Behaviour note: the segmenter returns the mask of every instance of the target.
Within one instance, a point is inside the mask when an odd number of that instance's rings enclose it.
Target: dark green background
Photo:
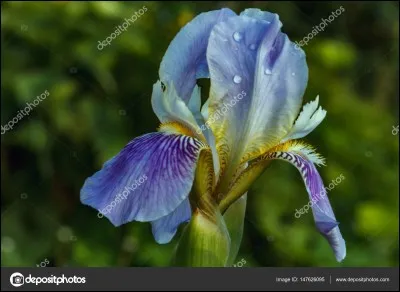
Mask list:
[[[297,169],[283,162],[274,162],[249,190],[244,239],[237,261],[244,259],[244,266],[398,266],[398,250],[399,146],[398,135],[392,135],[393,126],[398,126],[398,73],[399,13],[398,4],[389,2],[342,3],[338,2],[223,2],[85,2],[51,1],[46,3],[36,2],[2,2],[1,69],[1,125],[5,124],[46,89],[51,94],[11,130],[1,136],[1,266],[36,266],[48,259],[51,266],[167,266],[178,236],[169,245],[157,245],[152,238],[150,224],[134,222],[115,229],[107,219],[98,219],[96,210],[80,204],[79,193],[82,183],[133,138],[155,130],[159,123],[152,111],[150,100],[153,84],[157,81],[159,64],[170,42],[182,26],[200,12],[229,7],[238,13],[246,8],[255,7],[278,13],[283,24],[283,31],[294,41],[299,41],[333,11],[342,6],[346,10],[305,46],[310,75],[304,101],[308,102],[320,94],[320,104],[329,112],[323,123],[304,140],[314,145],[327,160],[327,166],[319,169],[327,185],[342,174],[346,178],[328,194],[348,247],[347,259],[341,264],[337,263],[325,239],[317,233],[311,213],[295,219],[294,211],[308,203],[308,197]],[[144,4],[149,10],[101,52],[96,46]],[[204,98],[208,84],[202,81]]]

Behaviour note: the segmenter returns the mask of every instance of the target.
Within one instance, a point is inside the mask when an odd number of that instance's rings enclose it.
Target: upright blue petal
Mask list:
[[[288,37],[280,31],[282,24],[276,14],[265,13],[257,14],[255,9],[244,12],[241,16],[232,17],[215,25],[210,37],[207,52],[207,57],[211,81],[210,99],[208,118],[216,115],[220,110],[223,114],[211,126],[216,136],[217,144],[220,149],[228,149],[224,158],[231,162],[233,168],[239,161],[245,162],[258,156],[279,143],[282,138],[289,132],[299,112],[308,78],[308,70],[304,53],[301,49],[296,49],[293,43],[289,41]]]
[[[241,11],[240,16],[246,16],[254,19],[263,20],[269,23],[271,23],[277,16],[278,15],[270,12],[265,11],[255,8],[247,8],[249,9],[245,9],[242,13]]]
[[[206,58],[206,51],[209,37],[212,29],[218,22],[223,21],[236,14],[228,8],[203,13],[197,16],[183,28],[179,32],[169,46],[163,58],[159,71],[160,79],[163,83],[173,83],[180,98],[187,103],[190,98],[196,83],[196,79],[201,78],[208,78],[209,74]]]
[[[189,199],[185,199],[174,211],[167,215],[157,220],[152,222],[152,229],[153,235],[158,244],[162,244],[169,243],[175,235],[178,228],[181,223],[184,223],[189,221],[191,217],[191,209]]]
[[[104,164],[103,168],[91,177],[87,179],[81,191],[81,202],[97,209],[116,226],[135,220],[147,222],[156,220],[169,214],[173,211],[187,198],[193,183],[196,164],[199,153],[204,146],[201,142],[188,136],[169,134],[159,132],[147,134],[137,138],[130,142],[120,153]]]

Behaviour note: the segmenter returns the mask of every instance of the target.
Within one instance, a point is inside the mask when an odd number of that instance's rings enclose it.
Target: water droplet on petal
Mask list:
[[[256,49],[256,45],[254,44],[252,44],[249,46],[250,50],[255,50]]]
[[[271,75],[272,73],[272,71],[268,68],[266,69],[265,69],[264,73],[267,75]]]
[[[235,75],[233,79],[234,83],[238,84],[239,83],[241,82],[242,78],[240,77],[241,76]]]
[[[234,40],[238,42],[242,39],[242,35],[238,32],[235,32],[233,35]]]

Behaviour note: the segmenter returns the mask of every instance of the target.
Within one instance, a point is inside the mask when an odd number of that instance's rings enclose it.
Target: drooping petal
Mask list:
[[[196,210],[199,207],[204,214],[213,213],[214,204],[210,200],[215,184],[215,180],[212,153],[211,149],[203,149],[198,155],[194,177],[193,185],[191,189],[190,202],[191,200],[193,206],[191,208],[189,199],[184,200],[178,208],[168,215],[152,222],[152,229],[154,237],[158,243],[168,243],[176,233],[178,227],[181,223],[186,222],[191,218],[192,208]]]
[[[169,46],[165,54],[161,63],[159,72],[160,78],[163,83],[173,83],[179,96],[181,97],[183,101],[187,102],[191,96],[194,87],[198,78],[208,78],[209,74],[206,58],[206,50],[210,33],[215,24],[236,15],[232,10],[225,8],[204,13],[197,16],[181,29]]]
[[[155,239],[159,244],[165,244],[170,242],[175,235],[180,224],[184,223],[189,221],[191,216],[191,210],[190,206],[189,199],[185,199],[173,212],[155,221],[151,222],[152,226],[152,232]]]
[[[292,147],[290,143],[285,143],[288,145],[278,147],[274,150],[264,155],[262,159],[280,159],[288,162],[295,166],[299,171],[304,181],[309,197],[316,226],[320,233],[327,239],[333,250],[337,261],[341,262],[346,257],[346,247],[345,242],[340,232],[337,221],[331,206],[321,178],[312,160],[318,155],[314,154],[310,157],[309,153],[312,153],[312,149],[308,149],[308,151],[299,151],[300,147]],[[286,151],[282,150],[285,148],[287,149]]]
[[[193,183],[197,158],[201,150],[205,148],[203,143],[191,137],[164,133],[150,133],[137,138],[128,143],[121,152],[104,164],[102,169],[86,180],[81,192],[81,202],[98,210],[116,226],[132,221],[154,221],[171,213],[187,198]]]
[[[211,33],[207,53],[207,58],[210,72],[211,86],[209,112],[209,118],[220,110],[224,113],[216,122],[211,124],[217,140],[217,149],[224,149],[225,153],[220,154],[230,161],[244,162],[260,155],[273,146],[278,144],[281,140],[290,130],[299,111],[308,78],[308,71],[304,51],[296,48],[286,35],[280,32],[281,24],[277,15],[264,14],[257,18],[251,18],[245,15],[230,18],[216,25]]]
[[[270,150],[248,166],[238,177],[234,182],[229,193],[223,198],[219,204],[221,212],[226,210],[243,195],[250,186],[263,172],[273,159],[280,159],[289,162],[297,168],[300,172],[304,181],[311,202],[313,202],[312,208],[316,226],[319,231],[329,242],[335,254],[336,259],[340,262],[346,257],[346,249],[345,242],[340,232],[339,227],[328,198],[321,178],[314,164],[319,165],[324,165],[324,160],[320,155],[315,152],[313,148],[303,143],[290,141],[279,145]]]
[[[303,106],[303,109],[289,133],[287,135],[281,142],[285,142],[294,139],[298,139],[306,136],[318,126],[326,116],[326,111],[319,107],[318,109],[319,95],[315,100]]]

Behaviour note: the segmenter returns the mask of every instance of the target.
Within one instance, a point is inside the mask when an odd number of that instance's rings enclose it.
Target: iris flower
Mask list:
[[[104,164],[102,169],[86,180],[81,192],[81,202],[98,210],[116,226],[133,221],[151,222],[154,239],[161,244],[170,242],[181,224],[189,222],[182,232],[176,252],[177,263],[195,266],[213,265],[227,266],[234,260],[240,244],[248,189],[273,159],[278,159],[288,162],[298,169],[305,184],[309,199],[313,201],[312,210],[317,229],[327,240],[332,248],[337,261],[342,261],[346,253],[345,244],[316,166],[324,165],[324,159],[309,145],[296,139],[305,137],[319,125],[326,116],[326,111],[319,107],[319,97],[301,108],[303,95],[308,81],[308,69],[304,51],[291,42],[281,30],[282,25],[278,15],[256,9],[247,9],[238,15],[228,8],[200,14],[180,30],[169,46],[160,66],[159,81],[154,84],[151,100],[153,109],[161,123],[157,132],[146,134],[132,140],[119,153]],[[200,89],[196,83],[199,78],[210,78],[209,98],[202,107]],[[127,192],[127,188],[136,182],[137,186],[132,192]],[[138,184],[138,179],[144,175],[147,179]]]

